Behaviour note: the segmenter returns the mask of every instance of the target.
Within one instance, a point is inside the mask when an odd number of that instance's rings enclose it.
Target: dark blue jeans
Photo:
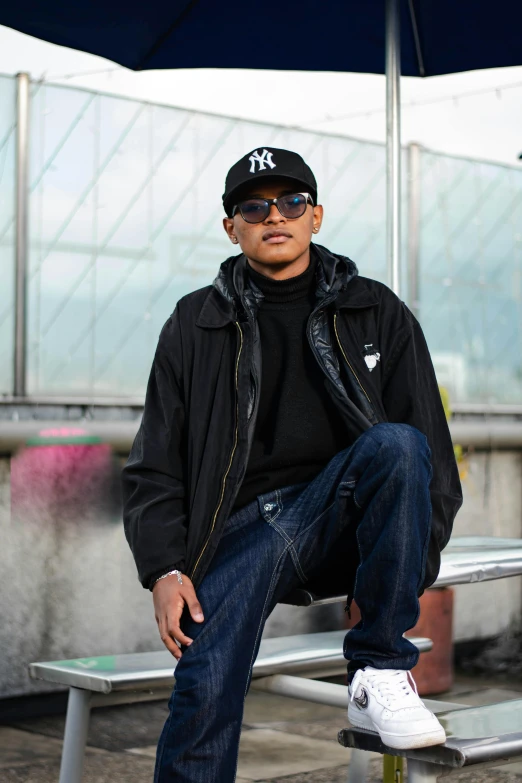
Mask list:
[[[418,651],[402,634],[416,624],[419,612],[418,591],[423,579],[431,522],[430,484],[432,473],[427,438],[411,425],[380,423],[363,433],[352,446],[337,454],[312,482],[264,494],[229,518],[217,550],[197,593],[206,619],[198,625],[185,609],[181,628],[195,641],[184,650],[175,672],[176,684],[169,702],[170,713],[159,740],[154,783],[232,783],[235,779],[243,708],[265,621],[278,602],[290,589],[300,585],[320,565],[347,526],[356,524],[360,560],[354,594],[363,619],[345,636],[344,653],[347,659],[378,668],[412,669],[418,659]]]

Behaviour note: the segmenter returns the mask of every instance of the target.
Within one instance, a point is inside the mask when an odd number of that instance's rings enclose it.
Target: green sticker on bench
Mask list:
[[[117,666],[117,656],[113,655],[109,655],[105,656],[101,656],[85,658],[48,662],[52,665],[65,665],[69,668],[76,668],[83,671],[93,670],[114,671]]]

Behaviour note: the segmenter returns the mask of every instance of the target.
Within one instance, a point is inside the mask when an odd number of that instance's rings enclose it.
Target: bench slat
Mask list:
[[[475,536],[464,536],[452,538],[441,556],[441,570],[433,587],[440,587],[491,580],[522,575],[522,539],[516,539]],[[346,596],[321,597],[303,589],[295,589],[280,602],[298,606],[325,605],[346,601]]]
[[[341,745],[379,753],[404,757],[457,768],[508,759],[522,758],[522,699],[480,707],[470,707],[438,714],[438,718],[444,726],[448,738],[445,744],[422,749],[402,751],[386,747],[382,742],[378,734],[361,729],[349,728],[341,730],[338,738]]]
[[[63,661],[33,663],[28,667],[31,677],[63,685],[76,687],[96,692],[107,693],[114,691],[154,689],[173,686],[176,661],[166,649],[162,651],[94,657]],[[262,639],[258,656],[254,664],[253,677],[266,676],[277,673],[309,673],[317,670],[330,672],[343,671],[346,664],[342,651],[346,630]],[[430,650],[432,645],[431,639],[419,638],[410,639],[423,652]]]

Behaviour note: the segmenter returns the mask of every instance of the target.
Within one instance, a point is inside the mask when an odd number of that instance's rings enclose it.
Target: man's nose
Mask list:
[[[267,223],[281,222],[285,220],[284,216],[280,213],[276,205],[272,204],[268,215],[265,221]]]

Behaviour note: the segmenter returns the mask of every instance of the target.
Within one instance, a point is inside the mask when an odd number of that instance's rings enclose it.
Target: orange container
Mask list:
[[[453,622],[453,605],[454,593],[451,588],[436,588],[427,590],[420,599],[421,610],[419,620],[415,627],[408,632],[406,636],[429,637],[433,642],[433,649],[429,652],[420,654],[419,662],[412,672],[420,695],[429,695],[441,693],[451,689],[453,682],[453,642],[452,638]],[[360,620],[360,612],[356,604],[352,601],[351,610],[351,619],[345,612],[346,624],[347,629],[352,627]]]
[[[429,652],[420,654],[419,662],[412,672],[418,687],[419,694],[424,695],[438,694],[449,690],[453,684],[453,614],[454,592],[451,588],[436,588],[427,590],[420,599],[421,612],[418,624],[406,635],[427,637],[433,640],[433,649]]]

